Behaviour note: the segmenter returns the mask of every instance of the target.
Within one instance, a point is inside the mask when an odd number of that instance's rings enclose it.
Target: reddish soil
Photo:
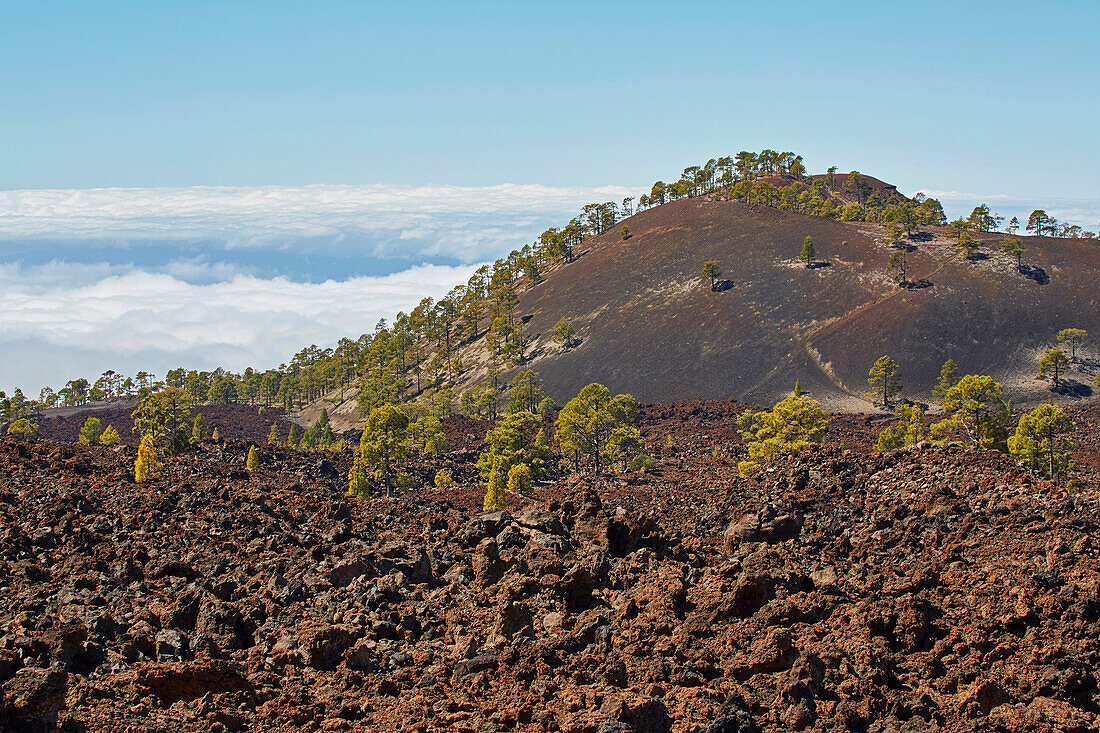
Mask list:
[[[209,433],[217,426],[221,438],[229,440],[242,440],[254,442],[266,442],[272,422],[278,424],[281,437],[285,440],[290,428],[282,408],[272,407],[262,408],[245,405],[204,405],[192,409],[192,415],[203,414]],[[95,417],[100,420],[104,428],[111,424],[115,427],[124,443],[137,445],[141,438],[133,432],[133,406],[97,408],[93,410],[72,412],[52,417],[48,411],[39,422],[41,437],[53,440],[75,442],[87,418]]]
[[[856,417],[836,429],[855,450],[832,444],[778,462],[749,480],[736,474],[743,447],[731,426],[742,406],[725,401],[643,407],[643,427],[659,465],[651,475],[571,476],[536,488],[532,497],[509,496],[509,513],[481,515],[475,458],[484,423],[451,419],[445,425],[456,451],[409,462],[416,488],[396,499],[354,500],[343,493],[351,453],[304,453],[260,445],[260,470],[244,470],[248,442],[204,443],[191,453],[167,459],[165,475],[141,486],[132,482],[133,448],[0,440],[0,729],[88,731],[567,731],[571,733],[713,733],[802,730],[914,731],[918,730],[1091,731],[1100,723],[1100,560],[1097,555],[1100,506],[1086,466],[1073,490],[1035,478],[998,453],[922,447],[878,455],[860,448],[873,432]],[[430,478],[447,466],[459,484],[437,490]]]

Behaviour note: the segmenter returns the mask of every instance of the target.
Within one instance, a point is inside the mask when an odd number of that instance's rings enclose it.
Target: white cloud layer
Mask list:
[[[993,194],[985,195],[954,191],[942,191],[924,190],[920,192],[939,200],[944,207],[949,218],[968,215],[975,206],[985,203],[994,211],[1009,219],[1015,215],[1024,226],[1030,213],[1036,209],[1042,209],[1058,220],[1079,225],[1088,230],[1096,232],[1100,218],[1100,201],[1059,197],[1043,199],[1016,197],[1003,194]]]
[[[355,337],[427,296],[437,297],[468,278],[473,269],[533,240],[545,227],[564,224],[588,202],[617,201],[640,192],[623,187],[588,188],[506,184],[486,187],[377,185],[230,188],[226,187],[0,191],[0,290],[5,298],[0,327],[0,390],[20,386],[32,393],[79,376],[93,378],[108,368],[131,374],[142,369],[160,374],[172,367],[242,369],[277,365],[308,344],[330,345],[343,336]]]
[[[481,187],[466,187],[443,185],[405,186],[375,185],[315,185],[299,187],[202,187],[139,189],[115,188],[76,190],[19,190],[0,192],[0,242],[58,241],[116,247],[193,242],[219,242],[227,249],[277,247],[325,255],[411,259],[415,263],[443,256],[464,263],[484,261],[522,245],[547,226],[566,223],[586,202],[619,201],[640,191],[620,186],[594,188],[509,184]]]
[[[0,388],[20,387],[34,396],[43,385],[58,387],[79,376],[93,379],[108,368],[129,374],[145,369],[163,376],[165,370],[177,366],[211,369],[219,365],[236,372],[248,366],[266,368],[287,360],[295,352],[312,343],[323,345],[371,331],[379,318],[390,318],[399,310],[407,310],[425,297],[438,297],[470,276],[476,266],[420,265],[392,275],[300,284],[283,278],[263,279],[238,274],[225,281],[197,285],[166,273],[153,273],[135,269],[53,263],[28,269],[16,264],[0,265],[0,289],[4,294],[4,316],[0,321]]]

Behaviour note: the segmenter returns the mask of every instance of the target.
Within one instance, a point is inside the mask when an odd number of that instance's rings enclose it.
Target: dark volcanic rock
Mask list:
[[[394,499],[351,500],[317,455],[267,447],[260,476],[241,470],[247,445],[207,444],[167,460],[164,477],[136,485],[129,451],[0,439],[0,680],[7,729],[76,731],[349,730],[714,733],[807,730],[1004,730],[1024,733],[1097,730],[1100,650],[1100,502],[1088,471],[1077,470],[1074,488],[1043,481],[998,453],[922,447],[878,456],[826,446],[790,456],[747,480],[738,475],[737,454],[736,405],[698,404],[647,417],[647,436],[659,465],[652,473],[569,477],[537,489],[508,513],[481,513],[481,485],[428,486],[439,466],[476,481],[475,452],[412,457],[409,470],[425,484]],[[351,465],[349,453],[324,456],[343,476]]]

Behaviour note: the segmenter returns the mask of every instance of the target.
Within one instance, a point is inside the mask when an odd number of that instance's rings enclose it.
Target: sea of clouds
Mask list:
[[[160,374],[177,366],[202,369],[277,366],[307,344],[325,345],[372,330],[375,323],[428,297],[437,298],[468,278],[475,268],[529,242],[547,227],[566,223],[586,203],[621,199],[639,192],[622,187],[578,188],[509,184],[485,187],[375,185],[236,188],[41,190],[0,192],[0,288],[4,303],[0,327],[0,390],[21,386],[30,394],[80,376],[93,378],[110,368],[130,375],[142,369]]]
[[[143,369],[160,375],[174,367],[239,370],[277,366],[307,344],[325,345],[372,330],[376,321],[412,307],[424,297],[439,298],[479,266],[531,241],[547,227],[565,224],[586,202],[619,201],[644,191],[620,186],[594,188],[507,184],[483,187],[343,185],[0,191],[0,390],[21,386],[30,394],[80,376],[94,378],[109,368],[129,375]],[[1039,202],[996,195],[927,191],[942,201],[950,216],[965,215],[979,202],[1024,221],[1032,208],[1045,208],[1051,215],[1095,230],[1100,208],[1095,201],[1062,199]]]

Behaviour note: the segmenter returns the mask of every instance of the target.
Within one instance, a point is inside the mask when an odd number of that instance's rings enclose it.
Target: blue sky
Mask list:
[[[0,388],[61,380],[71,370],[160,368],[178,363],[267,366],[288,348],[367,330],[379,314],[405,305],[384,284],[403,277],[405,298],[440,293],[451,275],[522,244],[547,225],[565,220],[585,201],[616,199],[709,157],[766,147],[801,152],[812,171],[836,165],[889,179],[904,192],[932,191],[956,214],[983,200],[1008,215],[1040,205],[1093,230],[1100,215],[1100,148],[1097,144],[1100,5],[1091,2],[759,3],[685,3],[63,2],[7,0],[0,8],[0,277],[25,300],[23,315],[0,325],[0,348],[31,360],[49,354],[52,372],[0,365]],[[93,310],[115,314],[75,336],[43,314],[60,303],[79,302],[89,286],[115,306],[104,283],[127,288],[132,277],[165,277],[189,287],[198,309],[203,288],[238,282],[247,293],[271,284],[314,285],[321,304],[325,281],[391,292],[327,325],[312,318],[278,320],[282,341],[258,332],[253,343],[186,341],[145,349],[119,346],[117,333],[144,304]],[[246,317],[263,319],[259,304]]]

